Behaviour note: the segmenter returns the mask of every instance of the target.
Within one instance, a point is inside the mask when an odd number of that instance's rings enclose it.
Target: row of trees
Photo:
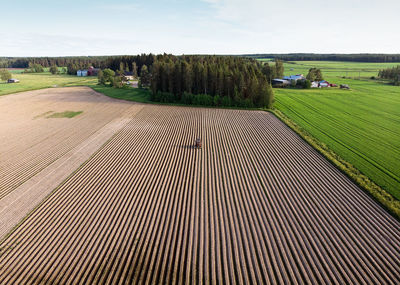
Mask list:
[[[83,57],[85,56],[77,57],[38,57],[16,58],[0,58],[0,67],[5,68],[24,68],[31,69],[31,65],[39,65],[45,68],[48,68],[54,66],[67,67],[68,73],[72,75],[76,74],[76,71],[82,69],[87,69],[91,66],[98,68],[104,69],[108,68],[116,71],[121,69],[121,65],[123,65],[123,70],[136,73],[139,75],[144,64],[148,67],[152,66],[157,57],[152,54],[140,54],[142,55],[130,56],[95,56]]]
[[[272,89],[269,82],[269,77],[264,73],[262,64],[250,59],[236,57],[218,56],[184,56],[178,57],[166,54],[158,56],[151,69],[151,82],[152,100],[157,101],[163,101],[188,103],[188,101],[192,102],[199,102],[198,98],[205,99],[200,101],[205,103],[199,105],[209,105],[213,102],[216,102],[211,105],[226,105],[242,107],[271,107],[273,102],[274,97]]]
[[[44,69],[42,65],[41,64],[33,63],[30,62],[28,66],[29,67],[24,70],[24,73],[40,73],[44,72]]]
[[[298,53],[291,54],[259,54],[245,55],[252,58],[271,58],[278,59],[286,61],[341,61],[364,62],[400,62],[400,54],[320,54]]]
[[[400,85],[400,66],[395,67],[386,69],[380,70],[378,75],[379,75],[380,78],[387,79],[391,80],[395,85]]]
[[[39,64],[46,68],[56,65],[57,66],[66,66],[70,64],[82,65],[83,66],[88,66],[92,65],[101,67],[107,60],[110,56],[80,56],[76,57],[34,57],[14,58],[10,57],[6,58],[0,58],[0,66],[6,68],[28,68],[30,63],[35,64]],[[105,66],[102,67],[105,68]]]

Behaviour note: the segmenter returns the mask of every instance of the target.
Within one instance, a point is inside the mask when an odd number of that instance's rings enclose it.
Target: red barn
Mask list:
[[[88,69],[87,74],[89,76],[97,76],[100,69],[99,68],[95,68],[92,66]]]

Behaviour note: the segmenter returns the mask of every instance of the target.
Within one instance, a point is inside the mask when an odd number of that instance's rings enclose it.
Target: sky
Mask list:
[[[70,0],[66,1],[54,0],[0,0],[0,56],[69,56],[138,54],[142,53],[203,54],[302,53],[400,53],[400,0],[332,0],[328,1],[312,0],[186,0],[149,0],[145,1],[127,0]]]

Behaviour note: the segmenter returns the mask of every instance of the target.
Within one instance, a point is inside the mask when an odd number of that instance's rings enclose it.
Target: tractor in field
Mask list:
[[[200,138],[197,138],[195,141],[195,148],[200,149],[202,148],[202,143]]]

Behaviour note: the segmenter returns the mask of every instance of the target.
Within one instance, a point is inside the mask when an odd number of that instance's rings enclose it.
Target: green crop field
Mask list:
[[[31,73],[23,74],[19,73],[18,74],[19,70],[12,70],[13,78],[19,79],[21,81],[18,83],[10,83],[0,82],[0,96],[2,95],[14,93],[24,91],[33,90],[52,87],[75,86],[88,85],[92,85],[97,83],[97,77],[79,77],[65,74],[53,75],[47,72],[41,73]]]
[[[387,68],[395,66],[400,65],[400,63],[367,63],[345,62],[316,61],[294,61],[296,62],[285,63],[285,73],[291,74],[294,73],[298,74],[299,73],[307,74],[309,69],[313,67],[317,67],[322,70],[327,79],[334,77],[349,77],[358,79],[359,78],[377,76],[379,69]]]
[[[285,64],[285,74],[302,73],[307,74],[308,68],[315,67],[321,68],[323,73],[328,81],[338,84],[349,84],[352,90],[342,90],[337,88],[302,90],[298,89],[275,89],[275,107],[281,111],[313,136],[325,144],[343,158],[352,164],[367,176],[398,199],[400,199],[400,87],[392,86],[388,84],[367,79],[372,76],[376,76],[379,69],[397,65],[398,63],[378,64],[374,63],[328,62],[298,62],[294,64]],[[357,79],[341,78],[345,72],[350,73],[350,69]],[[359,70],[362,78],[358,79]]]
[[[302,74],[306,75],[309,69],[313,67],[321,68],[327,80],[334,78],[339,77],[348,77],[356,79],[360,78],[368,78],[374,76],[376,77],[380,69],[388,68],[400,65],[400,63],[373,63],[351,62],[325,61],[292,61],[290,62],[284,62],[285,71],[285,75],[296,74]],[[271,59],[259,59],[259,61],[264,62],[269,62],[269,64],[274,64]]]

